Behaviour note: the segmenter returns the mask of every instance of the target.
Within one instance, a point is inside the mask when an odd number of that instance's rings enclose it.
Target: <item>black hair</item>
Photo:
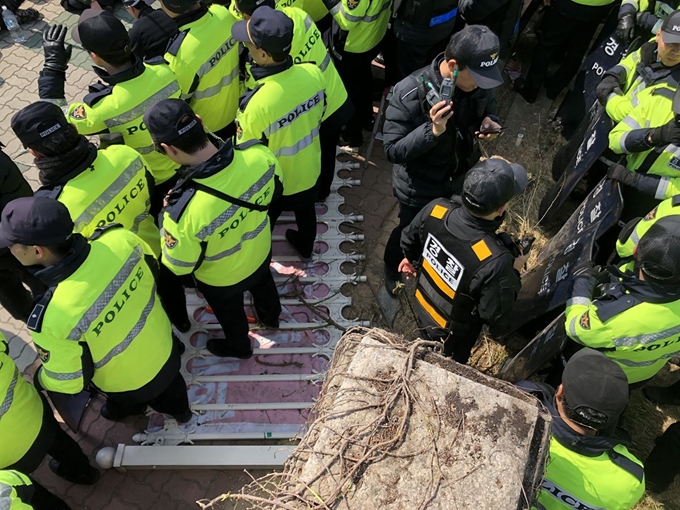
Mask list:
[[[196,126],[192,129],[191,129],[176,139],[165,143],[178,149],[187,154],[192,155],[204,148],[210,143],[207,135],[202,127],[203,126]]]
[[[58,130],[46,137],[30,144],[29,147],[35,151],[45,156],[50,157],[57,156],[65,153],[76,147],[80,140],[81,136],[73,125],[70,124]]]
[[[269,54],[276,63],[280,63],[285,62],[288,57],[289,57],[289,53],[288,52],[284,53],[272,52],[268,52]]]
[[[462,62],[459,59],[455,54],[453,44],[449,43],[446,48],[444,53],[444,57],[446,61],[450,60],[455,59],[457,63],[459,71],[463,71],[467,66]]]
[[[120,67],[131,62],[132,58],[132,54],[128,46],[127,48],[115,53],[104,55],[97,55],[104,61],[112,66],[116,67]]]
[[[66,257],[73,248],[74,240],[74,236],[70,236],[67,240],[57,245],[45,246],[51,253],[60,258]]]

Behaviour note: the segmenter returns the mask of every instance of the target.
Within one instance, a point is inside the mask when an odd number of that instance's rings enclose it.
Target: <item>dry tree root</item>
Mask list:
[[[436,407],[431,395],[415,395],[412,389],[412,379],[416,360],[429,348],[441,348],[438,342],[419,340],[406,344],[395,335],[375,329],[371,330],[371,337],[383,343],[386,348],[400,350],[408,355],[400,369],[390,373],[377,374],[375,378],[356,378],[347,373],[350,356],[343,356],[346,351],[355,349],[369,330],[361,327],[354,327],[349,329],[336,348],[321,395],[311,411],[312,421],[308,424],[309,430],[281,473],[273,473],[259,479],[255,479],[238,493],[224,494],[212,500],[204,500],[197,502],[203,510],[219,510],[227,500],[233,507],[263,510],[331,510],[357,484],[368,467],[384,459],[412,457],[418,455],[430,455],[430,477],[421,502],[415,510],[424,510],[436,495],[442,480],[437,442],[441,428],[441,419],[437,412],[429,416],[429,428],[430,443],[415,452],[404,455],[396,451],[406,439],[410,418],[416,408],[431,413]],[[370,423],[344,430],[334,430],[329,423],[340,416],[367,410],[377,411],[377,415]],[[348,403],[348,396],[340,394],[341,381],[346,379],[360,380],[366,388],[351,395],[352,408],[333,411],[333,406],[342,398]],[[324,457],[323,466],[314,474],[303,481],[296,476],[300,467],[312,455]],[[315,439],[324,428],[332,431],[337,440],[332,452],[314,450]],[[324,476],[324,491],[323,495],[312,487]],[[361,393],[374,399],[362,399]]]

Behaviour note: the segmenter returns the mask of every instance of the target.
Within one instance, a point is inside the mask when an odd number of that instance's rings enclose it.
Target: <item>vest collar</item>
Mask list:
[[[208,160],[198,165],[192,167],[188,167],[183,173],[182,181],[185,182],[191,179],[204,179],[212,176],[223,170],[232,163],[234,156],[234,150],[232,140],[228,139],[217,152]],[[179,182],[176,187],[180,186]]]
[[[680,300],[680,289],[676,286],[664,286],[651,284],[650,282],[640,280],[633,272],[627,271],[623,272],[618,268],[613,266],[608,268],[609,271],[612,276],[612,281],[605,292],[607,295],[620,296],[624,294],[628,294],[638,301],[659,304],[668,303]]]
[[[91,247],[87,240],[80,234],[73,234],[74,238],[74,242],[70,252],[57,264],[37,270],[33,269],[34,275],[42,281],[49,287],[55,287],[60,283],[72,275],[86,260],[90,252]]]
[[[256,64],[253,64],[250,71],[252,75],[255,80],[259,80],[272,75],[278,74],[288,69],[293,66],[293,59],[289,56],[284,62],[270,66],[264,67],[260,66]]]
[[[138,58],[133,54],[131,56],[132,62],[132,66],[128,69],[112,75],[109,74],[105,69],[95,66],[93,68],[97,75],[109,85],[115,85],[130,80],[139,76],[144,72],[145,68],[143,61]]]
[[[475,216],[468,211],[462,204],[461,198],[455,195],[451,201],[456,209],[455,214],[450,214],[447,219],[447,229],[453,233],[461,230],[470,232],[470,234],[479,235],[480,230],[488,234],[494,235],[505,219],[505,214],[492,220],[485,219]]]
[[[173,19],[180,31],[187,25],[196,21],[203,17],[203,16],[209,12],[207,7],[203,4],[201,4],[201,7],[195,11],[183,14]]]

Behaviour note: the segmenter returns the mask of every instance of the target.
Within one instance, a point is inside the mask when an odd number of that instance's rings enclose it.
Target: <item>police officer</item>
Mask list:
[[[566,328],[568,336],[582,345],[603,350],[606,356],[620,365],[626,374],[630,384],[643,383],[655,375],[680,349],[677,334],[677,318],[680,311],[680,253],[678,249],[680,238],[680,222],[677,217],[669,216],[660,219],[649,228],[638,244],[633,261],[625,263],[618,268],[610,268],[611,276],[601,296],[595,297],[598,274],[594,268],[585,266],[576,270],[571,299],[567,302],[566,315]]]
[[[93,235],[96,229],[111,223],[118,223],[144,240],[159,259],[160,253],[159,231],[149,213],[150,195],[154,182],[145,160],[136,150],[124,145],[115,145],[99,150],[75,129],[67,120],[59,107],[49,102],[36,102],[22,109],[12,117],[11,127],[24,146],[28,148],[34,159],[42,186],[36,194],[59,200],[66,205],[74,222],[75,231],[86,237]],[[159,295],[172,321],[180,331],[185,332],[190,328],[184,290],[172,273],[166,270],[158,277]]]
[[[237,22],[233,28],[233,37],[246,45],[254,62],[250,71],[257,85],[241,99],[237,120],[239,128],[238,141],[264,140],[277,158],[282,168],[283,197],[272,205],[269,212],[272,228],[282,210],[294,211],[298,230],[288,229],[284,235],[303,260],[311,259],[316,233],[316,222],[315,201],[317,197],[316,186],[321,171],[320,128],[327,106],[327,96],[323,74],[315,64],[294,64],[290,54],[293,38],[293,21],[282,12],[264,6],[257,9],[249,20]]]
[[[636,51],[628,55],[618,64],[606,72],[597,88],[597,96],[600,103],[604,106],[609,117],[617,123],[624,119],[639,102],[638,96],[641,91],[651,86],[666,86],[677,82],[680,77],[680,52],[675,46],[664,41],[664,37],[674,37],[673,26],[680,24],[680,11],[676,11],[668,18],[668,22],[664,24],[664,29],[657,32],[654,40],[646,42]]]
[[[132,53],[142,60],[163,56],[170,40],[174,38],[178,32],[175,22],[164,11],[151,8],[147,0],[124,0],[123,4],[130,15],[137,20],[133,25],[129,32]]]
[[[61,427],[57,422],[51,408],[42,395],[23,378],[17,366],[9,355],[9,348],[4,335],[0,334],[0,401],[4,403],[0,411],[0,435],[4,438],[0,452],[0,469],[15,469],[25,473],[31,473],[37,469],[46,455],[50,455],[49,468],[59,476],[73,483],[88,485],[94,485],[99,478],[99,472],[92,467],[79,445]],[[0,474],[0,484],[4,482]]]
[[[218,149],[209,141],[201,121],[184,101],[174,99],[163,101],[148,111],[144,118],[157,147],[186,168],[183,176],[169,196],[163,212],[162,231],[164,238],[162,262],[178,275],[194,275],[198,289],[208,302],[228,339],[208,339],[207,348],[215,356],[248,359],[253,352],[248,335],[249,327],[243,304],[243,293],[248,290],[253,297],[255,311],[261,323],[270,328],[278,328],[281,308],[277,290],[269,266],[271,258],[271,234],[267,209],[276,195],[278,164],[273,154],[256,139],[234,146],[230,138]]]
[[[511,252],[496,231],[503,222],[508,201],[524,189],[528,182],[527,172],[520,165],[493,158],[480,162],[468,172],[465,179],[462,196],[455,196],[451,199],[437,199],[428,204],[402,233],[401,245],[404,255],[399,270],[410,275],[416,275],[414,264],[420,262],[414,305],[419,326],[427,337],[444,342],[444,354],[461,363],[466,363],[484,324],[494,324],[511,309],[521,286],[519,272],[529,256]]]
[[[638,27],[644,39],[651,34],[657,34],[663,22],[678,6],[678,2],[674,0],[668,2],[664,1],[632,0],[623,0],[618,12],[618,22],[616,30],[616,36],[625,46],[634,39]]]
[[[82,135],[103,134],[104,138],[124,143],[136,150],[145,157],[155,181],[155,188],[151,212],[152,216],[156,216],[162,205],[162,198],[172,185],[176,166],[170,159],[153,151],[153,143],[142,121],[143,113],[160,99],[180,96],[180,85],[165,61],[161,59],[143,62],[131,53],[131,43],[125,27],[112,13],[99,10],[87,10],[82,14],[72,32],[73,39],[83,46],[96,66],[94,70],[105,84],[99,82],[90,86],[90,94],[86,95],[83,102],[72,103],[68,108],[67,118]],[[38,81],[40,98],[44,100],[64,102],[65,72],[70,55],[70,46],[65,46],[66,29],[61,24],[46,28],[43,39],[45,65]]]
[[[182,99],[187,100],[197,114],[201,116],[207,129],[225,140],[236,132],[234,123],[240,91],[238,46],[231,36],[231,27],[235,20],[226,7],[216,4],[207,7],[201,2],[193,0],[161,0],[162,9],[175,21],[179,33],[167,49],[165,57],[181,85]]]
[[[52,494],[46,489],[28,476],[14,470],[0,470],[0,508],[7,510],[70,510],[70,507],[59,498]]]
[[[343,138],[346,143],[352,146],[361,146],[363,142],[362,129],[366,128],[370,131],[373,118],[373,88],[372,61],[379,53],[379,46],[385,35],[389,24],[392,0],[324,0],[325,5],[333,17],[333,23],[329,40],[331,53],[355,109],[353,116],[346,125]]]
[[[384,145],[387,158],[393,165],[393,191],[399,205],[399,224],[390,235],[384,252],[385,272],[385,283],[388,295],[397,296],[399,278],[398,266],[404,256],[399,246],[401,233],[423,207],[434,199],[460,193],[465,173],[478,161],[481,153],[477,139],[492,139],[496,134],[481,134],[480,131],[498,131],[501,127],[498,123],[496,100],[493,88],[504,83],[497,66],[499,47],[498,38],[485,27],[469,26],[452,37],[445,52],[435,58],[429,66],[419,70],[397,84],[385,114]],[[444,79],[455,80],[455,87],[451,98],[452,104],[448,105],[443,101],[428,102],[427,95],[433,90],[438,93]]]
[[[609,360],[600,352],[590,349],[582,349],[571,358],[564,369],[562,381],[557,390],[546,384],[527,381],[518,382],[519,388],[537,397],[552,415],[549,456],[540,491],[534,505],[539,510],[566,510],[594,508],[627,510],[633,508],[642,497],[645,489],[643,464],[627,449],[629,442],[620,438],[621,434],[614,434],[616,426],[628,403],[629,393],[626,377],[621,368]]]
[[[322,72],[325,82],[327,105],[319,133],[321,152],[321,173],[317,187],[317,200],[322,201],[329,196],[335,172],[337,146],[342,128],[353,114],[353,106],[329,53],[321,38],[321,33],[309,15],[297,7],[280,4],[277,8],[293,21],[293,37],[290,53],[294,64],[305,63],[315,63]],[[274,9],[274,0],[238,0],[233,3],[246,20],[251,18],[254,10],[263,5]],[[254,84],[246,82],[250,88],[254,88]]]
[[[0,246],[9,246],[13,255],[25,266],[40,266],[35,275],[49,285],[49,290],[38,300],[27,324],[42,363],[34,379],[42,388],[55,393],[78,394],[91,383],[107,395],[107,400],[100,413],[104,418],[117,421],[130,415],[144,413],[148,404],[158,412],[169,414],[182,423],[191,419],[185,383],[180,373],[180,354],[172,339],[171,325],[157,297],[154,276],[156,259],[149,246],[134,234],[114,224],[99,228],[88,240],[79,234],[72,234],[74,227],[67,208],[61,203],[48,197],[16,199],[4,209],[0,226]]]
[[[26,322],[29,314],[33,307],[33,295],[42,294],[47,288],[13,257],[7,248],[0,250],[0,304],[14,319]],[[33,192],[30,186],[17,166],[2,150],[4,146],[0,143],[0,213],[9,202],[17,198],[31,196]],[[25,288],[24,284],[29,287],[30,291]]]
[[[516,89],[526,102],[534,103],[542,86],[545,85],[547,97],[554,100],[577,73],[597,27],[610,11],[615,0],[551,0],[547,5],[547,11],[543,18],[541,30],[529,70],[524,79],[517,79],[514,84]],[[547,77],[548,68],[555,53],[566,47],[566,52],[557,71],[552,76]]]
[[[634,255],[641,238],[657,220],[667,217],[675,217],[680,215],[680,196],[675,196],[662,202],[643,217],[633,219],[622,229],[620,234],[616,243],[616,251],[619,257],[625,261],[626,259],[630,260]]]

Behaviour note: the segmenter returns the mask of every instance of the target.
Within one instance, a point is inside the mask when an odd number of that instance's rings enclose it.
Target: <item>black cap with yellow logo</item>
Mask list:
[[[498,37],[486,27],[481,25],[469,25],[452,36],[445,53],[447,59],[455,59],[459,65],[468,69],[478,87],[482,89],[490,89],[503,84],[503,79],[497,64],[500,50],[500,45]]]

